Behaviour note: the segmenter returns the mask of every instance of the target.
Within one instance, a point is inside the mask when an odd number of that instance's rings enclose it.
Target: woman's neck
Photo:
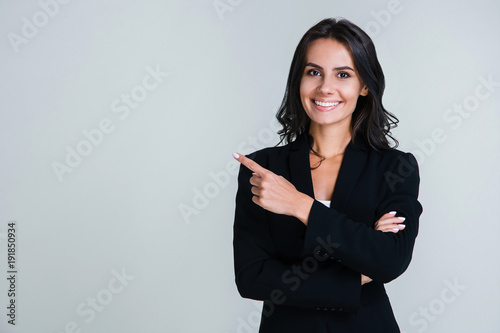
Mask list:
[[[313,137],[313,143],[312,148],[318,153],[326,158],[331,158],[344,153],[345,149],[351,140],[352,137],[350,132],[350,128],[346,128],[342,129],[322,126],[311,123],[309,130],[309,134]]]

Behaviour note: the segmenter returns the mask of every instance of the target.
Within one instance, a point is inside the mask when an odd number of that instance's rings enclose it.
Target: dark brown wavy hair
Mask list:
[[[278,145],[284,141],[288,143],[309,130],[310,120],[305,111],[300,99],[300,84],[305,66],[305,59],[307,50],[310,43],[321,38],[330,38],[343,44],[350,52],[357,71],[362,81],[367,87],[369,91],[367,96],[359,96],[352,116],[351,125],[352,140],[355,144],[360,140],[376,150],[390,149],[398,147],[398,142],[391,134],[391,129],[397,127],[398,119],[383,107],[382,98],[385,86],[385,80],[383,72],[377,57],[374,45],[371,39],[360,27],[345,19],[328,18],[319,22],[307,31],[300,41],[295,51],[291,65],[284,97],[276,116],[283,128],[277,132],[281,136]],[[312,138],[308,134],[309,144],[312,150]],[[392,148],[389,142],[388,137],[395,143]]]

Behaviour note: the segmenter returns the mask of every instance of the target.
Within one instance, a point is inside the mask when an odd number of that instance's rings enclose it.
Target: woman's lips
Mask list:
[[[338,106],[338,105],[342,103],[339,101],[322,101],[314,99],[311,99],[315,107],[320,111],[324,112],[332,110]]]

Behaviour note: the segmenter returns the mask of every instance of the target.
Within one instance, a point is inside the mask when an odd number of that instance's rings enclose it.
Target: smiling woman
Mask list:
[[[359,27],[346,20],[325,19],[310,29],[299,42],[292,62],[285,95],[277,117],[283,128],[278,132],[286,145],[263,149],[247,156],[232,154],[241,164],[239,173],[234,226],[234,257],[236,284],[242,297],[265,301],[259,332],[309,332],[400,332],[383,285],[403,274],[410,263],[422,208],[418,200],[419,176],[417,163],[412,154],[402,152],[389,145],[390,130],[398,120],[384,109],[382,102],[385,81],[372,41]]]
[[[303,76],[300,85],[300,95],[302,104],[306,113],[314,127],[318,125],[345,126],[349,127],[352,115],[356,105],[358,97],[367,95],[368,90],[359,77],[354,69],[354,65],[349,51],[343,44],[335,40],[327,38],[322,38],[312,42],[309,46],[306,58],[306,63]]]

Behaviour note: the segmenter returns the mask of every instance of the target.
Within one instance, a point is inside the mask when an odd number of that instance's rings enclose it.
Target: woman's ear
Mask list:
[[[360,93],[361,96],[367,96],[367,95],[369,91],[366,85],[364,85]]]

